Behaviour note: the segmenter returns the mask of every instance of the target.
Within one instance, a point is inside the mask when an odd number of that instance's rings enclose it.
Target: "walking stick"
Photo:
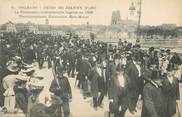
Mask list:
[[[179,107],[178,102],[176,102],[177,109],[178,113],[178,117],[181,117]]]
[[[76,73],[76,78],[75,82],[74,87],[76,87],[79,76],[80,78],[79,74],[78,76],[79,72]]]
[[[77,77],[75,81],[74,87],[76,87],[77,81]]]

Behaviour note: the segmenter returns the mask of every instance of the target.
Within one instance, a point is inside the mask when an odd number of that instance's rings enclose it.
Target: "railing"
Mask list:
[[[167,48],[172,49],[178,53],[182,53],[182,39],[149,39],[151,40],[147,39],[141,39],[141,46],[144,48],[154,47],[157,48]],[[102,41],[109,43],[111,43],[115,45],[117,44],[119,40],[117,39],[112,39],[109,38],[105,39],[96,39]],[[127,39],[125,40],[133,43],[135,43],[135,40],[133,39]]]

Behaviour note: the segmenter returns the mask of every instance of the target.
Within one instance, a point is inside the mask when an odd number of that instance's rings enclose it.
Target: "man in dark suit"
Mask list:
[[[113,88],[114,90],[112,98],[113,101],[110,101],[109,108],[109,112],[114,114],[114,117],[124,117],[125,115],[125,113],[128,107],[127,100],[126,87],[125,80],[127,77],[125,73],[124,75],[124,66],[120,65],[118,65],[116,69],[116,73],[114,78],[113,81]]]
[[[102,106],[102,102],[104,98],[104,96],[105,96],[107,92],[107,89],[106,84],[107,86],[106,81],[106,70],[107,60],[106,62],[105,57],[102,57],[101,60],[100,66],[101,70],[102,74],[101,72],[102,75],[100,76],[102,76],[99,80],[99,91],[101,92],[98,102],[98,106],[99,104],[101,108]]]
[[[114,62],[114,59],[112,55],[110,55],[109,58],[108,65],[107,63],[106,70],[106,79],[107,87],[108,97],[109,99],[113,99],[115,91],[114,87],[113,89],[114,82],[113,84],[116,72],[116,66]]]
[[[179,86],[179,82],[178,78],[177,78],[173,75],[175,75],[175,70],[172,63],[170,63],[169,65],[168,63],[167,71],[167,75],[164,77],[163,82],[162,90],[164,95],[165,107],[165,115],[166,113],[165,117],[171,117],[175,115],[176,113],[176,108],[177,100],[181,99],[180,98]]]
[[[38,45],[37,52],[37,59],[39,67],[40,70],[43,66],[44,62],[44,48],[42,43],[39,47]]]
[[[72,77],[73,79],[75,75],[75,73],[74,75],[75,69],[76,64],[75,66],[76,60],[76,51],[74,49],[76,48],[71,48],[68,53],[68,59],[69,63],[68,68],[68,75]]]
[[[24,58],[23,58],[25,63],[30,64],[32,64],[34,59],[35,59],[35,54],[33,50],[32,46],[28,46],[30,47],[25,48],[23,52]]]
[[[69,117],[70,113],[69,101],[72,99],[72,93],[69,81],[68,82],[68,78],[63,75],[64,73],[64,68],[62,67],[58,67],[56,71],[57,73],[57,78],[54,79],[51,84],[50,88],[50,92],[54,93],[55,95],[61,97],[59,98],[63,101],[62,106],[61,104],[58,110],[58,113],[60,114],[56,114],[60,117],[61,117],[61,108],[63,108],[64,117]]]
[[[89,74],[89,77],[88,77],[91,83],[91,92],[93,99],[93,105],[95,110],[97,110],[97,107],[100,106],[101,102],[100,103],[101,99],[102,97],[103,99],[104,94],[102,91],[99,96],[99,92],[102,90],[98,89],[101,87],[99,86],[103,84],[100,83],[104,81],[101,80],[103,80],[102,76],[102,72],[100,67],[96,62],[95,60],[95,64],[94,66],[91,70]]]
[[[141,117],[166,117],[165,114],[164,96],[163,95],[161,85],[162,87],[162,83],[161,81],[157,76],[157,71],[153,71],[152,83],[150,82],[149,82],[144,86],[143,93],[143,103]]]
[[[139,95],[141,92],[141,81],[142,81],[140,77],[141,77],[141,69],[138,63],[136,62],[135,64],[134,61],[132,59],[131,55],[127,57],[127,62],[125,72],[128,77],[127,78],[126,80],[127,84],[126,82],[127,86],[127,93],[128,97],[129,109],[132,114],[134,114],[136,111],[136,107]]]
[[[80,64],[80,68],[78,72],[80,73],[78,73],[80,78],[79,79],[80,84],[83,90],[83,95],[85,100],[86,99],[88,95],[89,97],[90,94],[88,80],[88,75],[92,67],[91,66],[90,62],[88,61],[88,57],[87,59],[84,55],[83,57]]]

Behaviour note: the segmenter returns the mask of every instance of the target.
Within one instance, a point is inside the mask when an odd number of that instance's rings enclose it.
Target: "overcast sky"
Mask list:
[[[48,5],[61,6],[75,6],[73,5],[82,6],[94,6],[97,8],[96,9],[92,15],[87,19],[81,19],[57,18],[53,18],[49,19],[49,24],[58,25],[82,24],[86,24],[87,20],[90,24],[98,24],[109,25],[111,21],[111,17],[113,9],[114,10],[120,10],[122,20],[123,19],[129,19],[131,18],[136,20],[136,16],[132,18],[129,14],[129,13],[128,9],[131,3],[132,2],[136,2],[138,0],[0,0],[0,24],[2,24],[8,21],[9,20],[13,22],[20,23],[20,22],[25,23],[28,21],[30,21],[34,23],[39,23],[44,24],[46,19],[42,18],[21,18],[13,12],[18,8],[18,6],[30,5],[31,6],[35,5],[40,6]],[[176,24],[182,26],[182,0],[142,0],[142,11],[141,24],[144,25],[149,25],[172,24]],[[13,5],[14,9],[11,8]]]

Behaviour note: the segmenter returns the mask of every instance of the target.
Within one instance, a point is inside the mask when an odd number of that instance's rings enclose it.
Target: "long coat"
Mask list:
[[[77,52],[76,55],[76,61],[77,59],[76,66],[76,71],[79,72],[80,71],[80,67],[82,59],[81,57],[82,57],[81,53],[79,52]]]
[[[73,66],[74,68],[76,59],[76,54],[75,50],[71,49],[68,51],[67,58],[70,64],[70,66]]]
[[[126,104],[127,102],[126,97],[127,99],[127,91],[126,90],[127,88],[125,80],[126,82],[125,78],[126,80],[127,76],[124,72],[123,74],[116,74],[116,75],[114,79],[114,83],[115,95],[114,95],[116,100],[123,104]],[[124,84],[122,87],[120,83],[122,82],[122,84]],[[125,102],[126,103],[123,102],[124,100]],[[121,76],[123,77],[120,77]]]
[[[106,79],[107,87],[108,95],[109,99],[113,99],[115,96],[115,89],[114,84],[115,86],[114,81],[116,74],[116,64],[115,66],[114,62],[112,62],[108,64],[106,68]]]
[[[95,66],[90,72],[89,75],[89,77],[88,77],[91,83],[91,93],[93,97],[98,97],[99,89],[99,79],[101,79],[101,77],[96,70]]]
[[[128,77],[126,78],[127,90],[128,99],[129,107],[130,111],[134,111],[135,110],[139,95],[142,91],[142,79],[137,76],[139,76],[139,72],[134,63],[132,62],[126,65],[127,66],[125,72]]]
[[[143,103],[141,117],[166,117],[165,115],[164,102],[165,104],[164,100],[164,97],[162,93],[162,89],[160,87],[158,88],[151,84],[152,83],[148,83],[144,86],[143,93]]]
[[[91,66],[90,62],[87,60],[82,60],[80,64],[80,68],[79,71],[82,75],[87,76],[88,76],[89,73],[92,67]]]
[[[179,98],[179,83],[177,79],[174,79],[171,85],[171,83],[170,83],[167,77],[165,77],[163,81],[163,88],[162,86],[164,96],[166,113],[166,117],[170,117],[176,113],[176,100],[180,99]]]
[[[131,88],[132,92],[133,90],[136,91],[137,89],[137,92],[140,88],[140,80],[138,76],[139,76],[139,73],[137,69],[135,64],[132,62],[126,65],[127,66],[125,72],[127,74],[128,78],[125,80],[127,80],[127,84],[130,90]]]
[[[27,63],[31,64],[33,61],[34,58],[35,60],[35,55],[33,49],[27,48],[25,49],[23,55],[24,53],[24,62]]]
[[[89,73],[91,69],[92,68],[90,62],[89,64],[88,60],[80,60],[77,66],[79,66],[78,70],[77,68],[78,71],[77,78],[82,86],[84,94],[85,93],[90,93],[90,88],[89,85],[90,87],[88,80],[85,78],[88,77]]]

